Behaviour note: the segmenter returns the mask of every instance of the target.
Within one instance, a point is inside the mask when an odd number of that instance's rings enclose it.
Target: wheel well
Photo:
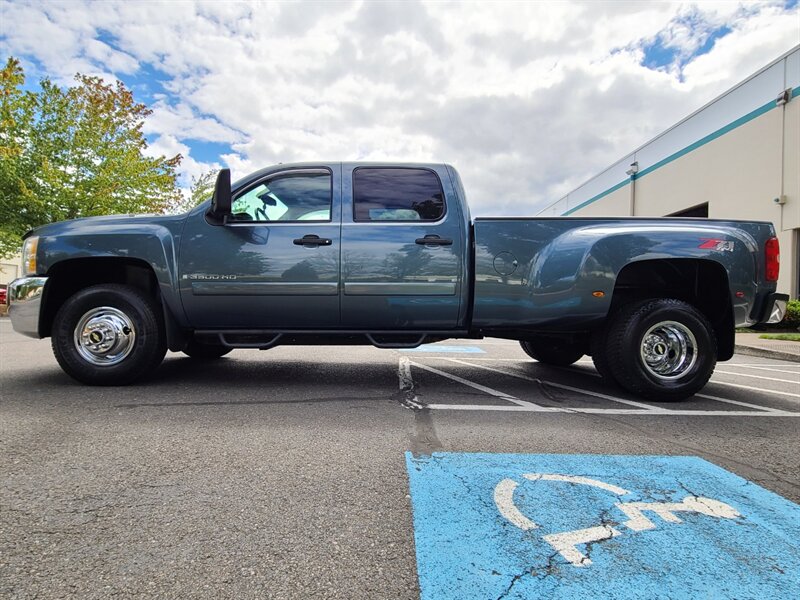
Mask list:
[[[658,297],[679,299],[691,304],[704,314],[713,326],[716,335],[718,347],[717,360],[728,360],[733,356],[734,344],[734,320],[727,273],[722,265],[713,261],[692,259],[660,259],[635,262],[625,266],[620,272],[615,283],[609,315],[624,304],[634,301]]]
[[[154,298],[158,297],[158,286],[154,271],[148,263],[137,259],[93,257],[65,260],[54,265],[47,271],[48,280],[40,320],[40,336],[45,337],[50,336],[53,320],[59,309],[68,298],[80,290],[93,285],[108,283],[123,284],[131,286]]]

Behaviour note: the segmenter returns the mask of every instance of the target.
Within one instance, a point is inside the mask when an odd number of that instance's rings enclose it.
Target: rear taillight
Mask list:
[[[765,281],[774,282],[778,280],[780,267],[780,255],[779,240],[775,237],[768,239],[765,245]]]

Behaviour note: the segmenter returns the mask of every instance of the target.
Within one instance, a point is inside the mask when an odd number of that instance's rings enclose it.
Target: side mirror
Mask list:
[[[209,216],[220,223],[224,223],[227,216],[231,214],[231,204],[232,202],[230,169],[226,168],[220,170],[216,180]]]

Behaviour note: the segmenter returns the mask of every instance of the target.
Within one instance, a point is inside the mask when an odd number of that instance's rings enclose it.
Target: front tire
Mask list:
[[[66,300],[55,316],[52,329],[52,348],[58,363],[66,373],[79,382],[90,385],[125,385],[147,376],[160,364],[166,352],[166,339],[159,308],[155,302],[133,287],[115,284],[104,284],[83,289]]]
[[[568,366],[574,363],[581,358],[584,354],[583,348],[576,344],[556,338],[546,338],[542,337],[529,340],[521,340],[520,344],[523,350],[532,358],[544,364],[555,366]]]
[[[610,323],[606,340],[606,355],[607,365],[616,381],[624,388],[649,400],[658,401],[677,401],[692,396],[706,385],[715,368],[717,352],[716,340],[713,328],[704,315],[688,303],[674,299],[651,299],[622,307]]]

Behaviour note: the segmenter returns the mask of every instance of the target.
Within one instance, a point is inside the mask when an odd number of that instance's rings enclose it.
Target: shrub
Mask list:
[[[790,300],[787,304],[786,312],[783,319],[778,323],[753,325],[753,329],[760,331],[800,331],[800,300],[796,299]]]
[[[785,328],[800,329],[800,299],[789,300],[787,306],[787,310],[783,320],[778,324]]]

